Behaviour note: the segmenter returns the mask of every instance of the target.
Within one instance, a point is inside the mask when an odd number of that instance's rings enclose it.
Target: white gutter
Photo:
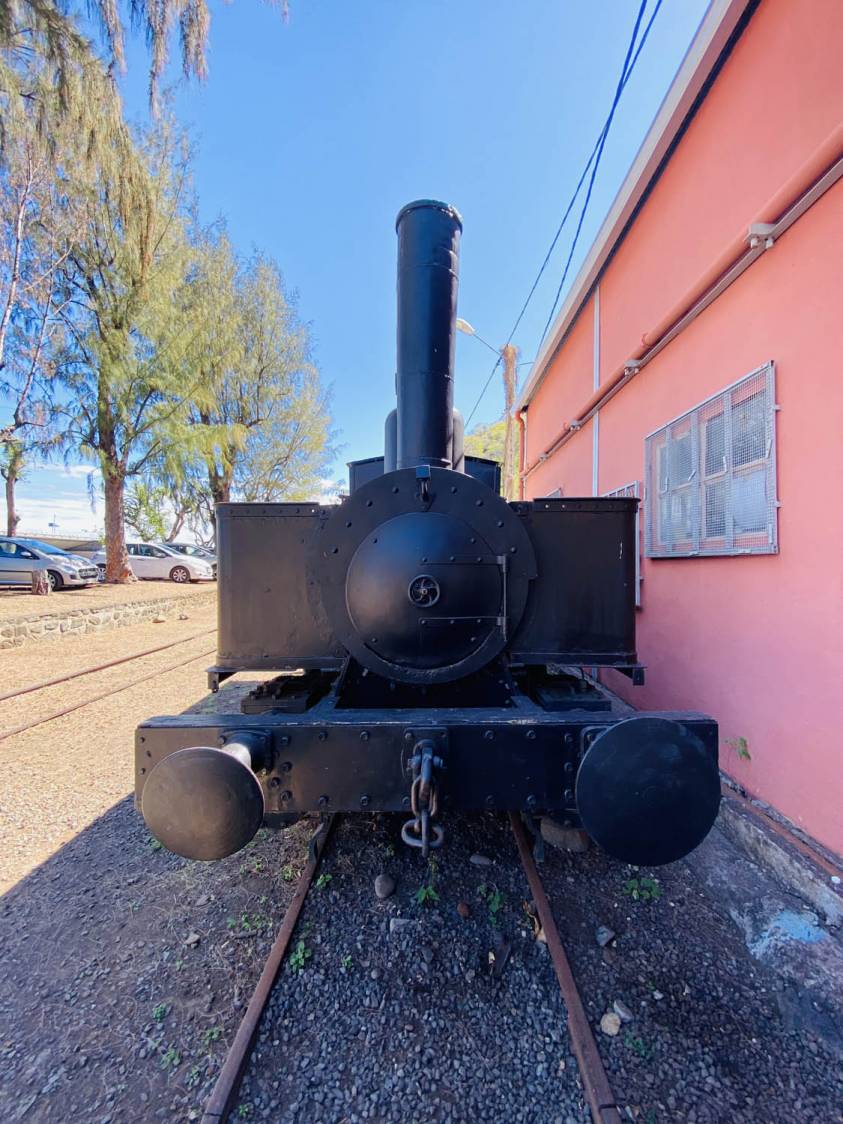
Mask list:
[[[547,367],[566,336],[587,297],[605,266],[634,210],[647,190],[658,168],[751,0],[712,0],[695,36],[598,234],[535,360],[516,404],[516,411],[527,407],[545,377]]]

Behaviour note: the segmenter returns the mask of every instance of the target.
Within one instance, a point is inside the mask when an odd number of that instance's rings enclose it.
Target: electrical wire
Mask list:
[[[536,277],[510,332],[505,346],[511,342],[534,295],[576,201],[580,191],[599,151],[602,156],[602,149],[620,96],[633,72],[657,14],[663,1],[657,0],[639,43],[630,61],[631,48],[634,43],[646,5],[647,0],[642,0],[629,49],[625,58],[620,81],[610,113],[597,138]],[[467,429],[487,390],[500,364],[501,355],[499,350],[497,359],[485,382],[465,423]]]
[[[641,3],[622,72],[608,117],[601,136],[592,168],[589,183],[574,236],[551,310],[539,341],[540,348],[554,317],[565,284],[587,211],[605,145],[613,119],[631,69],[631,60],[640,23],[645,11],[647,0],[641,0]],[[646,39],[647,35],[660,6],[661,0],[657,0],[657,4],[647,25],[639,47],[638,54]]]

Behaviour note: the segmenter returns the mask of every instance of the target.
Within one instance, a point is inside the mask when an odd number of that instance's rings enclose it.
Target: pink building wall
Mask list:
[[[721,766],[745,786],[834,850],[843,852],[840,727],[843,704],[843,181],[839,181],[730,287],[599,411],[598,493],[644,478],[644,437],[772,358],[776,365],[779,554],[766,556],[642,559],[642,608],[638,616],[638,655],[648,666],[647,687],[632,689],[627,680],[610,672],[606,682],[641,708],[690,708],[711,712],[721,725]],[[834,0],[763,0],[599,284],[600,379],[604,381],[759,211],[843,120],[843,5]],[[528,410],[526,463],[530,464],[592,392],[594,318],[593,297],[559,352]],[[543,495],[561,485],[565,495],[591,494],[594,436],[589,422],[527,479],[527,496]],[[744,761],[726,743],[745,738],[752,758]]]

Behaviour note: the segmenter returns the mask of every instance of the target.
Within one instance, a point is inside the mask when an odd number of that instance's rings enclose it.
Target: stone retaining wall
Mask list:
[[[52,639],[63,634],[78,635],[132,625],[173,611],[212,604],[216,597],[216,588],[211,588],[204,593],[189,597],[167,596],[160,598],[62,611],[59,607],[50,612],[0,620],[0,649],[16,648],[31,643]],[[50,601],[59,598],[61,594],[51,596]]]

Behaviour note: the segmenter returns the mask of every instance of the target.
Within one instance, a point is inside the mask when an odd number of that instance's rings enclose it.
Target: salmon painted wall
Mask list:
[[[643,560],[643,603],[638,618],[639,655],[648,666],[647,687],[632,689],[627,679],[609,673],[606,682],[641,708],[701,709],[720,722],[722,767],[833,850],[843,853],[843,817],[840,813],[839,715],[843,698],[843,520],[840,495],[843,490],[843,181],[838,183],[599,413],[599,492],[644,478],[644,436],[771,359],[776,365],[779,555]],[[601,378],[606,378],[627,357],[634,343],[672,306],[736,233],[754,220],[753,210],[776,192],[843,117],[843,70],[837,62],[843,35],[843,4],[812,0],[764,0],[629,234],[600,281]],[[592,435],[588,425],[527,479],[528,496],[545,494],[544,477],[591,479]],[[561,356],[528,410],[528,463],[556,433],[535,423],[542,411],[564,421],[573,412],[558,373],[565,369]],[[748,159],[738,153],[768,113],[776,122]],[[742,761],[726,742],[745,737],[752,760]],[[686,239],[668,229],[682,215]],[[687,242],[688,221],[700,238]],[[780,96],[796,108],[771,103]]]
[[[628,359],[644,333],[652,329],[736,237],[744,235],[765,204],[843,120],[843,4],[838,0],[762,0],[631,230],[601,282],[601,378],[606,379]]]
[[[528,443],[530,449],[540,450],[546,447],[577,406],[592,393],[594,381],[594,341],[593,302],[589,299],[571,330],[564,348],[559,351],[553,363],[550,376],[535,395],[535,410],[531,404],[528,425]],[[583,451],[576,449],[566,461],[564,479],[559,474],[561,463],[546,462],[531,477],[533,495],[549,495],[561,486],[565,496],[591,495],[592,466],[590,447]]]

